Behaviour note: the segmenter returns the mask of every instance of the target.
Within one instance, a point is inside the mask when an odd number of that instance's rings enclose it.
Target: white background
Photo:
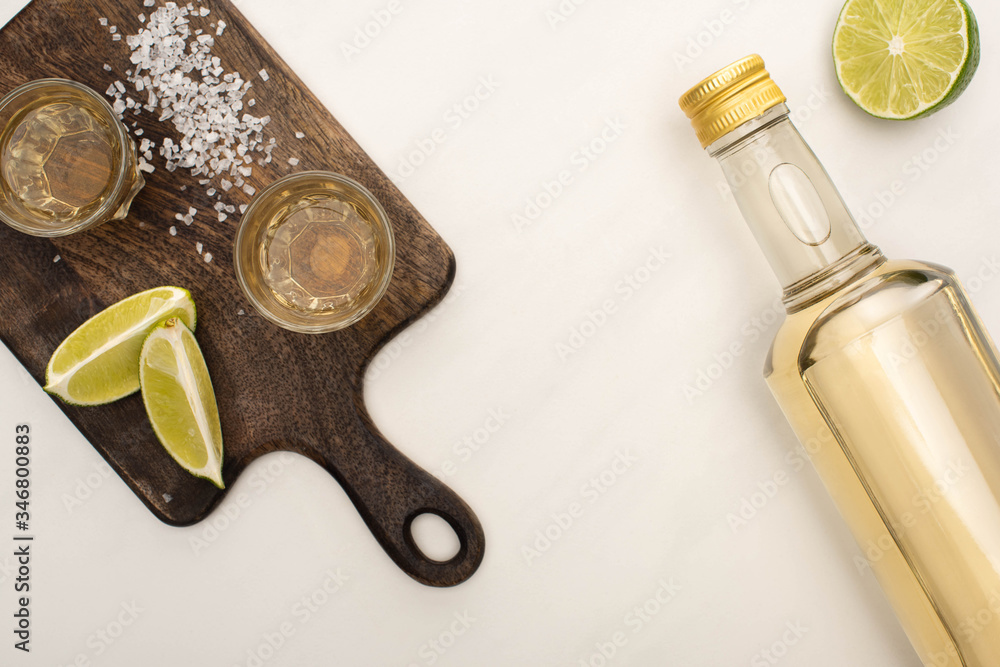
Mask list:
[[[773,325],[777,285],[732,202],[721,193],[718,166],[702,152],[675,101],[688,86],[739,57],[759,51],[795,110],[799,126],[856,212],[871,211],[866,233],[891,257],[933,260],[953,267],[970,286],[987,325],[1000,332],[1000,283],[990,263],[1000,243],[996,120],[1000,5],[973,1],[982,29],[984,61],[972,86],[956,105],[922,121],[895,125],[865,116],[838,90],[829,47],[840,0],[588,1],[553,26],[558,0],[408,2],[364,49],[348,58],[342,49],[388,0],[242,0],[240,8],[449,243],[459,259],[453,296],[406,340],[383,353],[365,391],[370,412],[390,441],[428,470],[454,463],[450,484],[475,508],[487,532],[488,550],[479,573],[458,588],[438,591],[413,582],[385,556],[336,482],[311,461],[273,454],[251,465],[207,523],[182,530],[154,518],[6,351],[0,349],[0,437],[12,443],[15,423],[29,422],[34,430],[33,652],[28,658],[12,650],[12,556],[0,550],[0,664],[39,665],[353,666],[600,665],[599,647],[621,631],[627,641],[606,664],[710,667],[747,665],[916,667],[919,663],[870,572],[855,565],[860,553],[811,467],[800,467],[795,440],[760,377]],[[518,229],[512,220],[563,169],[573,181],[529,226]],[[582,172],[573,156],[611,120],[625,124],[619,136]],[[689,400],[683,391],[738,341],[745,349],[702,395]],[[788,475],[746,525],[733,527],[727,518],[779,473]],[[12,445],[0,457],[0,522],[13,512]],[[446,139],[405,179],[399,167],[437,127]],[[876,202],[896,179],[906,191],[882,212]],[[583,487],[602,474],[616,478],[603,494],[584,495]],[[576,501],[583,511],[565,531],[551,526]],[[607,299],[616,309],[599,328],[585,324]],[[581,328],[592,336],[569,357],[559,352]],[[558,538],[531,559],[526,554],[546,528]],[[643,272],[652,248],[671,254],[665,266]],[[663,581],[679,588],[669,604],[651,603]],[[445,115],[456,103],[478,107],[458,124]],[[470,458],[453,449],[466,436],[483,442]],[[629,297],[617,285],[627,276],[649,279]],[[636,460],[621,474],[608,473],[619,452]],[[1,0],[0,19],[12,17],[24,2]],[[328,595],[323,584],[337,570],[347,583]],[[490,410],[504,414],[502,427],[486,436]],[[677,60],[700,35],[703,46],[686,64]],[[470,100],[483,78],[496,82],[495,91]],[[730,21],[716,38],[709,30],[725,10]],[[301,600],[313,595],[324,602],[306,616]],[[932,148],[941,132],[954,135],[944,152]],[[638,622],[632,609],[646,604],[657,612]],[[934,162],[923,171],[911,159],[926,152]]]

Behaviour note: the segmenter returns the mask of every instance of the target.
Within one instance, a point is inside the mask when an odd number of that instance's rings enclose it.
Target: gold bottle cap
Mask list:
[[[704,149],[740,125],[787,100],[764,67],[764,60],[758,55],[750,55],[709,76],[682,96],[679,101],[680,107],[689,118]]]

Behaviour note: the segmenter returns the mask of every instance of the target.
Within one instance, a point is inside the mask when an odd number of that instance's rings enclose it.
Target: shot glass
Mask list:
[[[0,99],[0,218],[10,227],[27,234],[44,237],[64,236],[125,217],[135,196],[145,184],[137,163],[135,146],[118,117],[102,96],[80,83],[62,79],[41,79],[20,86]]]
[[[395,248],[392,228],[384,209],[370,192],[354,180],[332,172],[310,171],[294,174],[276,181],[257,195],[243,215],[234,243],[234,262],[238,282],[250,302],[262,316],[281,327],[300,333],[323,333],[345,328],[359,321],[375,307],[389,286],[393,272]]]

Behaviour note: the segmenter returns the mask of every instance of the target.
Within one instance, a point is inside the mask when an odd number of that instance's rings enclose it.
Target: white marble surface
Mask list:
[[[34,651],[27,657],[12,650],[12,550],[0,549],[0,663],[5,665],[406,666],[601,665],[601,646],[620,640],[607,665],[916,667],[919,663],[870,573],[856,568],[857,549],[814,472],[796,457],[796,443],[762,381],[761,368],[774,325],[776,284],[733,204],[719,193],[719,168],[699,148],[675,100],[691,83],[744,54],[760,51],[795,109],[802,130],[856,211],[871,210],[896,179],[906,192],[868,223],[868,236],[891,256],[927,259],[950,265],[970,283],[986,323],[1000,332],[1000,285],[993,262],[1000,243],[996,118],[1000,5],[973,1],[982,29],[984,62],[971,88],[955,106],[918,123],[890,124],[866,117],[837,89],[828,47],[841,1],[517,0],[502,3],[314,0],[242,0],[240,8],[453,247],[459,273],[450,299],[379,359],[365,391],[371,413],[389,439],[428,470],[454,464],[449,482],[477,511],[488,534],[488,553],[476,577],[453,590],[429,589],[410,580],[384,555],[338,485],[315,464],[292,455],[269,455],[247,470],[218,511],[202,525],[179,530],[157,522],[4,349],[0,356],[0,517],[12,516],[13,425],[28,421],[34,429]],[[571,181],[530,225],[517,227],[512,220],[564,169]],[[683,392],[736,341],[745,348],[704,394],[689,401]],[[726,518],[777,475],[783,482],[751,520],[734,530]],[[399,10],[368,46],[347,57],[343,48],[374,14],[391,7]],[[431,136],[444,138],[411,174],[404,163]],[[592,161],[579,150],[604,132],[612,141]],[[550,526],[576,502],[579,514],[565,531]],[[700,32],[704,48],[688,63],[676,62]],[[0,20],[14,16],[23,0],[1,0]],[[586,322],[608,302],[615,311],[592,327]],[[563,348],[581,331],[590,336],[570,355]],[[477,452],[459,445],[466,438],[481,441]],[[552,25],[560,6],[576,9]],[[535,545],[547,528],[557,539]],[[926,170],[913,160],[927,151]]]

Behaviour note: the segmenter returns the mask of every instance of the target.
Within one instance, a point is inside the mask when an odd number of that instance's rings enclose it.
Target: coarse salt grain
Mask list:
[[[206,7],[196,8],[193,3],[183,6],[170,2],[154,10],[143,29],[125,39],[131,50],[130,60],[135,67],[128,80],[137,88],[150,91],[146,111],[158,111],[160,121],[170,120],[182,137],[179,142],[163,143],[159,153],[166,159],[168,172],[183,167],[196,176],[212,177],[233,173],[233,151],[240,146],[246,151],[260,150],[264,140],[262,130],[270,120],[243,113],[243,97],[252,85],[237,72],[226,72],[220,58],[210,53],[216,39],[190,23],[190,16],[209,16],[210,10]],[[214,31],[220,36],[226,25],[221,20]],[[146,0],[145,6],[153,6],[152,0]]]
[[[299,159],[295,158],[291,158],[288,160],[288,164],[292,166],[297,166],[299,163]]]
[[[198,253],[201,254],[203,250],[203,245],[200,241],[196,243],[196,248]]]
[[[60,255],[56,255],[53,259],[53,263],[57,263],[61,260],[61,256]]]
[[[204,257],[204,261],[207,263],[211,262],[213,257],[211,253],[205,253]]]
[[[140,32],[124,37],[130,49],[133,68],[126,71],[127,81],[141,94],[138,101],[128,97],[124,83],[117,81],[108,88],[107,95],[113,97],[112,106],[123,120],[127,109],[136,117],[144,110],[153,114],[162,122],[169,121],[180,135],[179,141],[165,137],[157,152],[165,159],[167,170],[186,169],[194,176],[200,176],[199,185],[208,186],[217,175],[229,176],[218,181],[225,193],[235,187],[252,197],[257,189],[245,181],[253,174],[252,163],[269,164],[277,139],[264,136],[264,128],[272,121],[270,116],[257,117],[242,110],[256,105],[256,99],[245,97],[253,85],[237,71],[227,72],[218,56],[210,55],[216,39],[229,26],[221,20],[205,28],[192,24],[191,17],[206,17],[212,12],[207,8],[168,2],[148,16],[139,13]],[[139,169],[148,173],[155,169],[150,162],[157,145],[145,138],[139,150]],[[219,201],[216,206],[220,223],[236,211],[236,207]],[[176,214],[175,218],[190,227],[198,211],[192,206],[186,214]],[[224,197],[213,186],[205,190],[208,197]],[[114,40],[123,39],[115,25],[108,28]],[[144,134],[134,121],[130,125],[136,138]],[[270,81],[269,73],[263,68],[257,73],[264,82]],[[155,0],[144,0],[144,7],[155,7]],[[170,226],[170,235],[177,236],[177,226]],[[267,157],[255,160],[252,151]],[[241,214],[247,210],[247,205],[239,205]],[[306,133],[296,132],[296,138],[304,138]],[[104,69],[110,72],[112,66],[105,64]],[[199,254],[204,245],[197,243]],[[204,261],[212,261],[209,252]]]
[[[301,132],[296,132],[295,135],[296,139],[303,139],[305,136],[305,134]]]

